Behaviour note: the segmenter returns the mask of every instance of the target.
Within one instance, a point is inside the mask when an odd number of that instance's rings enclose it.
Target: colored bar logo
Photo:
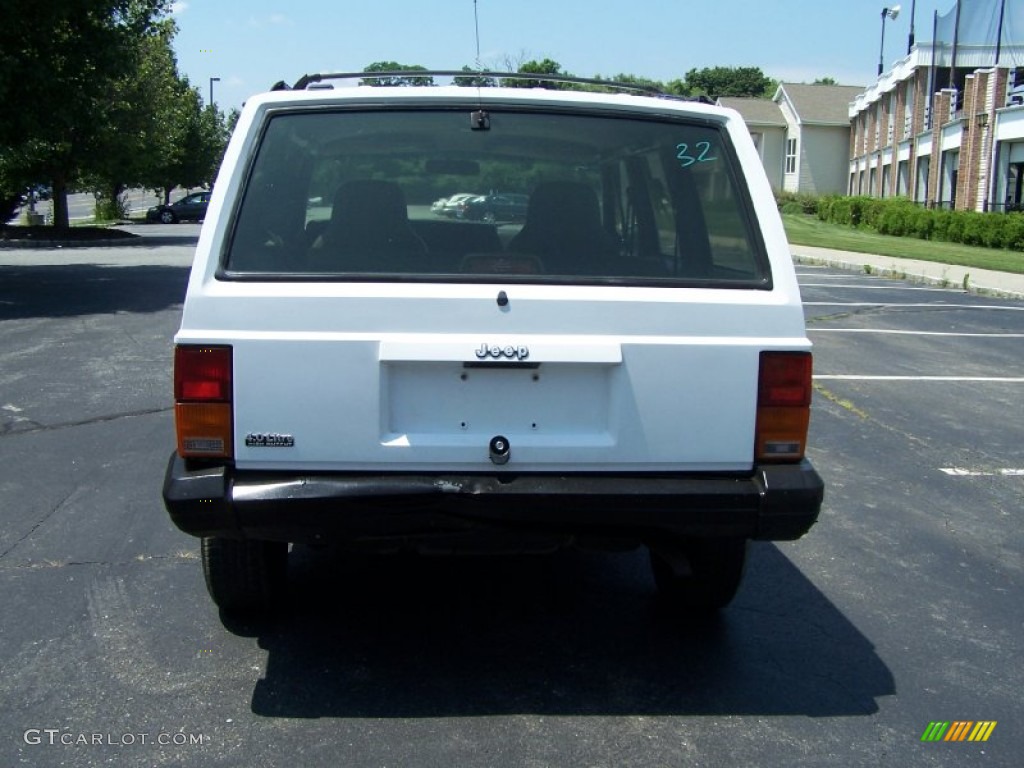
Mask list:
[[[936,742],[940,741],[955,742],[969,741],[974,742],[984,742],[988,740],[997,724],[997,721],[931,721],[921,737],[921,742]]]

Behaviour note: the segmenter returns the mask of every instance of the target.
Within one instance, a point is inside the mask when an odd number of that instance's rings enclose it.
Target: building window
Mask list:
[[[797,148],[797,139],[787,139],[786,148],[785,171],[787,174],[796,173]]]
[[[758,153],[762,158],[764,153],[763,146],[764,142],[763,137],[763,133],[759,132],[751,132],[751,137]]]
[[[927,155],[917,158],[917,181],[915,185],[915,201],[923,204],[928,203],[930,162],[930,156]]]
[[[1006,211],[1019,211],[1024,209],[1024,163],[1013,163],[1008,166],[1007,183],[1007,191],[1004,207]]]

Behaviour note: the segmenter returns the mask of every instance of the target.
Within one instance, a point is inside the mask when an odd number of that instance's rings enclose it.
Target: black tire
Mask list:
[[[173,212],[168,210],[164,210],[159,213],[159,221],[164,224],[169,224],[176,223],[177,220]]]
[[[492,211],[486,211],[483,215],[482,219],[484,223],[491,224],[496,224],[496,214]]]
[[[282,542],[239,540],[214,537],[208,537],[201,540],[202,565],[208,591],[215,604],[227,615],[250,616],[272,612],[281,600],[286,582],[288,545]]]
[[[652,570],[661,600],[670,610],[696,613],[716,611],[728,605],[735,595],[741,582],[746,559],[747,540],[742,538],[712,538],[708,539],[690,539],[674,541],[661,546],[654,545],[650,551]],[[668,550],[684,556],[689,564],[689,572],[681,575],[676,572],[665,555]]]

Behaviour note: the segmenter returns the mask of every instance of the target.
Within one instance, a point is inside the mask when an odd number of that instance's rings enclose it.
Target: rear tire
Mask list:
[[[171,224],[176,223],[176,218],[174,214],[170,211],[165,210],[165,211],[160,212],[159,217],[160,222],[164,224]]]
[[[279,604],[286,584],[288,543],[280,542],[244,540],[208,537],[201,540],[202,565],[208,591],[215,604],[226,614],[234,616],[250,616],[270,612]]]
[[[746,558],[747,540],[743,538],[688,539],[666,542],[664,546],[676,554],[684,556],[689,565],[689,572],[681,574],[674,569],[669,559],[658,552],[666,550],[656,544],[650,551],[652,569],[661,601],[669,610],[696,613],[710,613],[725,607],[734,597],[741,582]]]

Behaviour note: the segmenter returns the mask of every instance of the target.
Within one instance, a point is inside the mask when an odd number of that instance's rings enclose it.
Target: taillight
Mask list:
[[[762,352],[760,356],[757,421],[755,441],[755,457],[758,461],[773,462],[794,462],[802,459],[805,452],[812,393],[812,357],[810,352]]]
[[[232,388],[232,348],[227,346],[178,345],[175,349],[174,374],[175,413],[178,453],[183,457],[200,458],[229,458],[233,455]]]

